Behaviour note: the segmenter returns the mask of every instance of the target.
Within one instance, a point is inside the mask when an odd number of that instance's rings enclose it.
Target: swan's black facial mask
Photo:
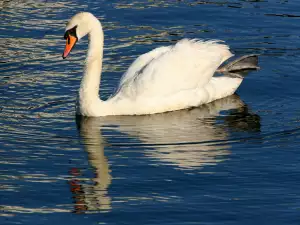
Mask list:
[[[74,27],[66,31],[64,35],[64,39],[66,39],[66,44],[63,55],[62,56],[64,60],[67,56],[68,56],[72,49],[75,45],[78,40],[76,33],[76,30],[77,26]]]

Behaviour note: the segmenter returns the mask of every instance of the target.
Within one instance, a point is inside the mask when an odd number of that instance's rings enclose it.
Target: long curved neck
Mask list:
[[[80,102],[90,104],[94,103],[100,100],[99,95],[99,89],[101,78],[102,67],[103,49],[104,36],[101,24],[98,21],[93,27],[89,35],[89,48],[86,60],[86,63],[83,77],[81,83],[79,94]]]

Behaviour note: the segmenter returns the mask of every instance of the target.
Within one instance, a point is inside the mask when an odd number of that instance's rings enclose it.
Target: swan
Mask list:
[[[156,48],[151,51],[140,56],[135,60],[121,78],[115,93],[110,98],[105,101],[101,100],[99,96],[99,90],[101,78],[104,38],[101,22],[92,14],[88,12],[80,12],[73,16],[67,24],[64,37],[66,40],[66,45],[62,57],[65,59],[79,40],[88,34],[89,40],[89,46],[85,65],[85,69],[78,94],[76,105],[76,114],[89,117],[96,117],[112,115],[138,115],[160,113],[199,106],[233,94],[242,82],[243,77],[239,76],[226,76],[212,77],[216,71],[227,72],[231,72],[238,68],[246,69],[248,68],[252,69],[258,67],[253,63],[246,60],[250,57],[245,57],[223,67],[219,69],[219,66],[233,55],[230,51],[228,46],[218,40],[182,39],[172,46],[165,46]]]

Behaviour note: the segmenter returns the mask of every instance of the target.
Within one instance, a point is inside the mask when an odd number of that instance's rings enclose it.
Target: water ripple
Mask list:
[[[248,223],[295,224],[299,207],[298,189],[300,118],[298,85],[300,85],[299,71],[300,32],[298,1],[199,0],[165,1],[142,0],[138,1],[68,1],[0,0],[0,11],[1,15],[0,38],[1,57],[0,62],[0,150],[1,210],[0,219],[5,218],[4,224],[32,224],[37,223],[52,224],[55,219],[64,224],[104,223],[145,224],[164,223],[243,224]],[[261,71],[249,74],[235,95],[198,108],[149,116],[92,118],[75,118],[74,105],[82,74],[87,44],[87,39],[81,40],[67,60],[62,60],[61,55],[65,42],[63,38],[66,21],[78,11],[91,11],[103,23],[105,39],[101,97],[105,99],[112,94],[122,74],[136,57],[156,47],[172,44],[182,38],[222,39],[228,44],[235,55],[259,53]],[[69,213],[86,214],[107,213],[96,217],[87,215],[72,217]]]

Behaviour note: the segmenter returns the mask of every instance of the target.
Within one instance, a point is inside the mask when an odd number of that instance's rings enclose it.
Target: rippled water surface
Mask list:
[[[299,105],[300,93],[300,37],[300,2],[295,0],[245,0],[119,1],[115,0],[109,1],[0,0],[0,71],[0,224],[179,224],[233,224],[300,224],[300,109]],[[260,54],[259,61],[261,69],[248,75],[235,95],[198,108],[148,116],[132,116],[96,118],[74,118],[74,104],[81,77],[87,46],[87,39],[81,40],[68,59],[62,61],[61,56],[65,42],[63,37],[65,25],[69,18],[79,11],[89,11],[99,18],[103,24],[105,34],[104,69],[100,94],[104,100],[112,94],[120,78],[133,59],[155,47],[171,44],[184,37],[222,39],[228,44],[236,55]]]

